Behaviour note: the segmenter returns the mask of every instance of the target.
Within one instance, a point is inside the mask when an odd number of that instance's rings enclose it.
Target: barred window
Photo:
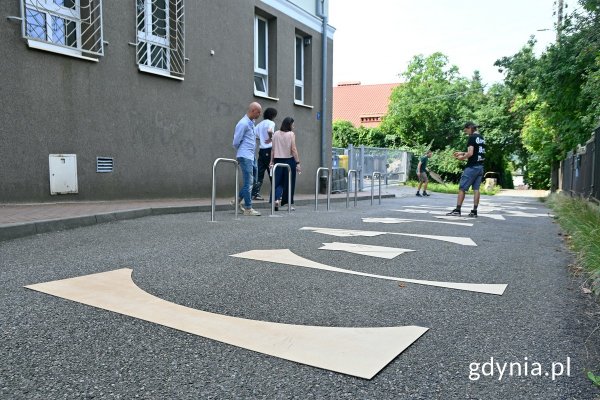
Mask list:
[[[185,72],[184,25],[184,5],[183,0],[136,0],[136,24],[137,28],[136,55],[138,67],[141,71],[165,76],[182,80]]]
[[[29,47],[92,60],[96,61],[103,53],[102,14],[102,0],[23,0],[22,5],[23,35],[27,40]]]

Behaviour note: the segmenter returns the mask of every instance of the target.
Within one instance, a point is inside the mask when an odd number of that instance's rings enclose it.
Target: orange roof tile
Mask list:
[[[398,83],[369,85],[361,85],[360,82],[345,82],[333,87],[333,121],[342,120],[350,121],[355,126],[376,127],[381,123],[381,119],[387,112],[390,96],[393,88],[399,85]]]

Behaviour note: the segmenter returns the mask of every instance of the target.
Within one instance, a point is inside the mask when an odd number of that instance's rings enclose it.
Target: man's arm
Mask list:
[[[421,173],[421,169],[422,163],[420,160],[417,166],[416,171],[417,175],[419,175]]]
[[[237,149],[238,149],[243,139],[245,128],[244,124],[240,123],[238,123],[235,128],[232,146]]]
[[[455,152],[453,156],[459,160],[466,160],[472,156],[474,152],[474,146],[470,145],[471,146],[468,146],[467,152]]]

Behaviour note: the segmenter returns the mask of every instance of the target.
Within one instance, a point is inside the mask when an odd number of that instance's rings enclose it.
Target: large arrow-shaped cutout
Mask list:
[[[486,284],[464,283],[433,281],[410,279],[372,274],[344,269],[330,266],[313,261],[297,255],[288,249],[275,249],[271,250],[254,250],[232,255],[234,257],[250,259],[269,262],[317,269],[382,279],[432,286],[476,292],[499,295],[503,294],[507,286],[506,284]]]
[[[25,286],[30,289],[169,327],[247,349],[292,361],[363,378],[370,379],[428,330],[428,328],[412,326],[359,328],[351,327],[329,327],[283,324],[239,318],[194,309],[163,300],[140,289],[131,279],[132,269],[121,269],[107,272]]]

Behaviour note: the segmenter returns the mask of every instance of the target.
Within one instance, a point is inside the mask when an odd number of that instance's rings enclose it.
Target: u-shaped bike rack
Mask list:
[[[323,171],[327,171],[327,191],[327,208],[328,212],[330,209],[330,205],[331,183],[331,171],[329,168],[325,167],[319,167],[316,172],[315,195],[315,211],[318,211],[318,196],[319,182],[320,172]]]
[[[271,212],[270,216],[275,218],[274,212],[275,204],[276,198],[275,200],[276,178],[276,171],[278,167],[282,167],[287,168],[288,172],[288,214],[290,214],[292,206],[291,201],[291,168],[289,164],[283,163],[276,163],[273,167],[272,172],[271,170],[272,175],[271,196]]]
[[[382,196],[381,191],[381,180],[382,174],[379,172],[373,172],[371,180],[371,205],[373,205],[374,195],[374,182],[375,176],[378,176],[379,190],[379,204],[381,204],[381,200]]]
[[[238,164],[237,160],[224,158],[218,158],[213,162],[212,175],[212,186],[211,209],[211,222],[215,222],[215,205],[216,189],[215,172],[217,165],[221,162],[231,163],[234,164],[235,170],[235,192],[234,196],[235,214],[235,218],[238,219],[238,197],[239,193],[238,174]]]
[[[354,207],[358,206],[357,205],[357,201],[358,181],[358,174],[357,170],[349,170],[347,175],[348,191],[347,189],[346,200],[346,208],[349,208],[349,192],[350,178],[353,173],[354,175]]]

